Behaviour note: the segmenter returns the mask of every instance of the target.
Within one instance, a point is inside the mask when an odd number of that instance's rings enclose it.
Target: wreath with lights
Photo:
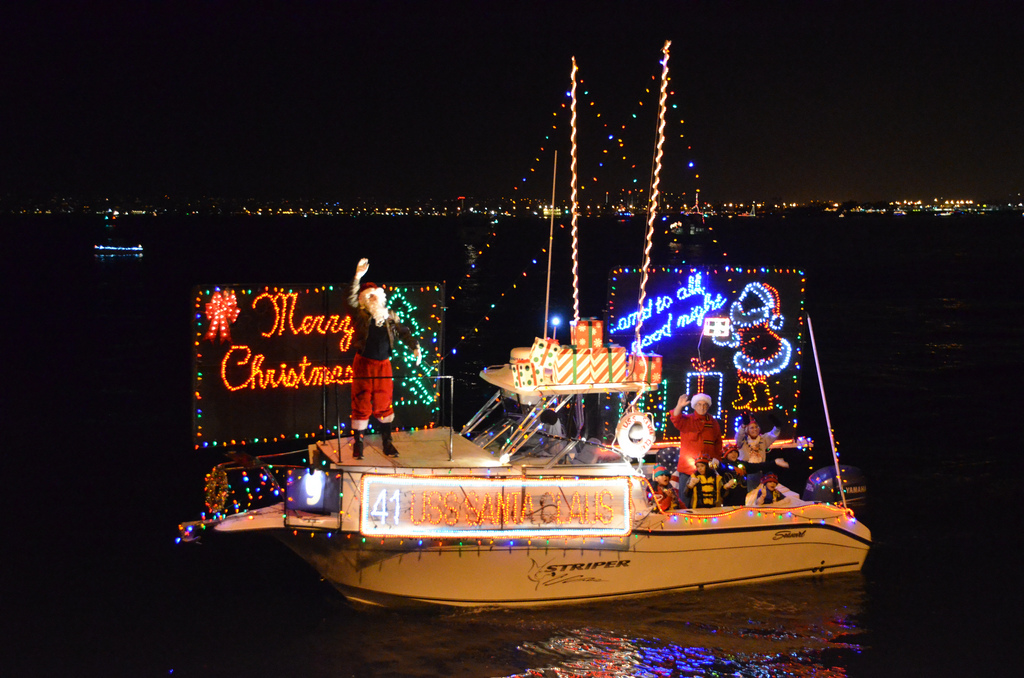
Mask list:
[[[205,478],[205,502],[207,509],[208,515],[213,516],[224,515],[229,495],[229,486],[227,474],[221,466],[216,466]]]

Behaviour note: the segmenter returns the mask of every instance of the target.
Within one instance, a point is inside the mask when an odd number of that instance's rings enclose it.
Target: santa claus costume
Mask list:
[[[678,470],[681,474],[692,475],[694,471],[694,462],[703,456],[709,459],[722,459],[722,434],[719,422],[707,413],[712,398],[705,394],[695,394],[690,402],[695,410],[706,403],[702,413],[695,411],[690,414],[683,414],[681,404],[669,413],[669,419],[680,434],[680,452],[678,464]]]
[[[352,312],[354,331],[352,346],[355,352],[353,363],[353,379],[351,393],[351,413],[353,436],[353,457],[362,459],[364,447],[362,436],[368,427],[371,416],[379,421],[384,454],[397,457],[398,452],[393,443],[391,426],[394,419],[392,400],[393,390],[392,368],[390,359],[396,340],[400,340],[410,348],[419,362],[421,355],[420,347],[408,328],[400,323],[398,315],[387,308],[384,290],[372,282],[360,282],[369,267],[369,261],[363,258],[358,265],[348,299]]]

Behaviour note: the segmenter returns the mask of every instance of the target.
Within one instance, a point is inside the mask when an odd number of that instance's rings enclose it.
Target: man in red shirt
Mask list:
[[[687,393],[680,396],[675,407],[669,414],[670,420],[680,433],[680,451],[677,469],[678,487],[684,487],[688,477],[695,472],[694,462],[703,456],[707,459],[720,460],[722,456],[722,434],[719,422],[708,414],[712,401],[707,394],[698,393],[691,398]],[[691,414],[682,414],[682,410],[689,404],[695,411]]]

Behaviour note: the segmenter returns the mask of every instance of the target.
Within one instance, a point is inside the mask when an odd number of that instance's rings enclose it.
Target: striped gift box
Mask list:
[[[612,346],[606,348],[592,349],[591,359],[593,374],[593,382],[598,383],[615,383],[625,381],[627,376],[626,348],[619,346]]]
[[[588,349],[584,351],[577,351],[570,347],[562,347],[556,355],[554,371],[554,382],[560,384],[574,384],[587,383],[591,382],[592,369],[591,356]]]

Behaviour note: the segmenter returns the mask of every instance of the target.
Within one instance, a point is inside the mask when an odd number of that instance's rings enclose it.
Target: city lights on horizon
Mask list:
[[[114,221],[171,215],[194,216],[224,215],[237,216],[295,216],[300,217],[351,216],[446,217],[472,216],[476,218],[523,217],[527,218],[564,217],[573,213],[569,200],[556,200],[553,208],[550,198],[477,198],[461,195],[457,197],[400,202],[364,198],[343,200],[227,198],[208,196],[176,199],[167,195],[152,199],[130,198],[88,198],[56,196],[40,199],[18,199],[10,196],[0,199],[0,214],[23,215],[75,214],[100,216],[112,226]],[[786,211],[846,213],[892,213],[981,214],[1003,212],[1024,212],[1024,195],[1009,196],[1003,200],[983,201],[966,197],[914,198],[882,201],[826,200],[804,202],[779,200],[724,201],[716,203],[694,199],[686,193],[662,192],[657,214],[666,220],[687,214],[728,217],[733,216],[757,217]],[[600,203],[586,202],[577,204],[578,215],[584,217],[611,216],[625,218],[646,215],[648,206],[647,191],[637,190],[614,196],[606,194]]]

